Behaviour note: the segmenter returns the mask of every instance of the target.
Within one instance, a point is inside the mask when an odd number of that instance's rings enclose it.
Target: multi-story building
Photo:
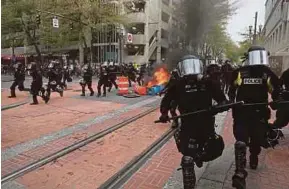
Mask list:
[[[282,65],[282,70],[289,68],[289,0],[266,0],[265,25],[264,24],[265,38],[265,47],[269,50],[271,54],[270,58],[272,62]]]
[[[178,22],[173,15],[174,9],[177,5],[178,0],[118,0],[118,11],[123,12],[125,16],[125,23],[118,27],[112,26],[101,31],[94,35],[96,39],[93,42],[94,57],[96,62],[101,62],[109,60],[116,60],[120,62],[134,62],[140,64],[152,61],[160,62],[164,60],[169,48],[169,38],[171,37],[169,34],[171,27],[175,27]]]

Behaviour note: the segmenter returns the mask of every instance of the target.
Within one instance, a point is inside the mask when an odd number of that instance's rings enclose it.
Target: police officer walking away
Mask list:
[[[273,124],[273,128],[280,129],[288,125],[289,121],[289,117],[288,115],[289,109],[289,105],[287,104],[279,104],[281,105],[277,105],[276,119]],[[284,71],[280,79],[282,90],[281,99],[288,102],[289,100],[289,68],[285,71]]]
[[[115,66],[113,62],[110,62],[109,66],[108,67],[108,71],[109,83],[109,87],[108,92],[110,92],[112,88],[112,85],[114,85],[116,89],[118,89],[118,85],[116,83],[117,76],[116,75],[117,71],[117,67]]]
[[[92,76],[93,74],[91,66],[89,64],[85,64],[82,70],[83,72],[83,78],[81,82],[80,83],[80,84],[82,88],[82,92],[81,96],[85,96],[85,88],[87,84],[89,91],[90,89],[90,96],[93,96],[94,94],[94,92],[92,88]]]
[[[104,63],[100,68],[100,75],[97,88],[98,90],[98,95],[96,96],[100,97],[101,95],[101,87],[103,87],[103,97],[107,96],[106,95],[106,87],[107,87],[109,83],[108,72],[107,63]]]
[[[37,67],[37,64],[35,62],[31,62],[31,63],[28,68],[30,72],[30,76],[31,75],[33,80],[32,80],[30,92],[31,92],[33,99],[33,103],[29,104],[32,105],[37,105],[38,103],[37,97],[40,93],[41,92],[42,99],[46,101],[46,97],[44,95],[44,89],[42,87],[43,83],[42,79],[42,75],[40,71]]]
[[[250,165],[251,169],[256,169],[258,165],[258,156],[261,151],[261,146],[265,148],[269,147],[267,142],[268,122],[270,115],[270,110],[267,105],[261,105],[268,103],[268,92],[270,92],[273,100],[277,99],[280,93],[279,78],[268,68],[268,57],[265,48],[257,46],[253,46],[248,49],[247,59],[244,66],[233,71],[231,85],[229,91],[229,97],[231,101],[244,101],[245,105],[240,107],[234,107],[232,113],[234,121],[233,130],[236,141],[235,146],[235,158],[236,168],[234,176],[232,178],[232,186],[238,189],[246,189],[246,184],[245,180],[247,176],[247,173],[245,169],[246,163],[246,146],[249,145],[250,155]],[[261,103],[258,105],[255,103]]]
[[[175,138],[178,149],[183,155],[181,162],[183,178],[184,189],[191,189],[195,188],[196,178],[194,168],[195,163],[198,167],[202,167],[204,161],[210,161],[220,156],[224,148],[224,143],[222,137],[216,134],[214,126],[215,120],[214,115],[207,113],[203,114],[190,115],[179,118],[181,119],[181,125],[175,134]],[[220,87],[211,81],[203,77],[203,63],[196,56],[189,55],[182,58],[177,67],[179,78],[176,83],[176,84],[170,87],[162,100],[160,109],[161,113],[160,122],[168,122],[168,112],[171,106],[171,101],[176,101],[180,115],[200,110],[212,108],[212,99],[216,100],[218,103],[222,103],[227,100]]]
[[[16,96],[15,89],[17,85],[19,90],[20,91],[24,91],[25,72],[25,69],[22,63],[17,63],[16,65],[15,63],[15,67],[14,80],[10,88],[11,92],[11,95],[7,98],[16,98]]]

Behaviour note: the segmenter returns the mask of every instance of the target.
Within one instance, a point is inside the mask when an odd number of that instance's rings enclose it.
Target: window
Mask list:
[[[145,45],[127,45],[127,52],[129,56],[135,56],[139,55],[143,56],[144,54]]]
[[[144,23],[140,23],[138,24],[134,24],[130,25],[127,29],[127,32],[132,34],[139,35],[141,35],[139,34],[143,35],[145,31],[145,25]]]
[[[162,13],[162,21],[168,23],[170,18],[170,17],[167,13],[163,12]]]

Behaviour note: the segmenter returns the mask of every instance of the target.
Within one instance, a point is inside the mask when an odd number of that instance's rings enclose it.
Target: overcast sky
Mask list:
[[[249,25],[254,25],[254,19],[256,10],[258,13],[258,26],[261,25],[259,24],[264,25],[265,9],[265,4],[266,0],[237,0],[239,1],[237,5],[238,9],[236,12],[229,21],[227,28],[228,33],[230,34],[233,40],[237,42],[242,40],[242,36],[238,33],[243,33],[247,30],[248,30]]]

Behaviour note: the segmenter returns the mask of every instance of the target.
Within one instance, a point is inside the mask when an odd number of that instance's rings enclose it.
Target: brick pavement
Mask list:
[[[176,147],[174,139],[170,139],[151,159],[147,161],[145,165],[140,168],[123,186],[124,189],[158,189],[162,188],[172,174],[176,168],[180,166],[181,155],[178,151]]]
[[[27,188],[35,189],[43,188],[52,189],[54,188],[69,189],[73,188],[78,189],[87,188],[85,189],[96,188],[132,159],[139,154],[162,135],[169,128],[168,124],[159,124],[157,125],[151,122],[159,117],[158,111],[156,111],[102,138],[81,148],[80,149],[60,158],[53,163],[48,164],[34,171],[23,176],[16,180],[19,183],[23,185]]]
[[[259,165],[257,170],[251,170],[247,162],[247,166],[248,175],[247,180],[247,189],[289,189],[289,183],[288,181],[289,177],[289,136],[288,132],[285,136],[285,140],[282,140],[278,146],[274,149],[263,149],[259,157]],[[223,136],[225,141],[226,147],[225,152],[222,157],[220,157],[217,163],[212,162],[208,167],[205,173],[204,173],[197,189],[233,189],[231,179],[234,173],[235,168],[234,159],[234,144],[235,140],[232,133],[232,118],[229,113],[226,120],[225,128],[223,132]],[[248,160],[249,153],[248,151],[247,156]],[[274,113],[272,117],[274,119]],[[288,129],[288,125],[287,127],[284,129]]]
[[[8,98],[9,95],[10,97],[10,90],[8,89],[3,89],[5,90],[1,90],[1,107],[3,107],[9,105],[18,103],[23,102],[27,100],[28,100],[29,94],[28,92],[21,92],[17,90],[16,91],[17,98]]]
[[[2,176],[6,175],[12,172],[29,164],[47,156],[60,150],[93,134],[97,133],[106,129],[110,127],[115,124],[120,123],[125,120],[143,112],[149,108],[138,108],[131,111],[124,113],[119,116],[116,116],[112,119],[110,119],[101,123],[92,125],[87,128],[80,131],[64,137],[57,139],[40,146],[24,152],[17,155],[2,162],[1,166],[2,168]]]
[[[119,104],[111,102],[106,102],[90,101],[82,99],[64,98],[60,100],[53,99],[47,104],[40,104],[37,106],[32,106],[28,104],[22,106],[7,110],[2,112],[2,149],[4,149],[23,142],[28,141],[41,136],[73,125],[84,121],[92,117],[99,116],[103,115],[113,110],[118,109],[124,106],[123,104]]]

